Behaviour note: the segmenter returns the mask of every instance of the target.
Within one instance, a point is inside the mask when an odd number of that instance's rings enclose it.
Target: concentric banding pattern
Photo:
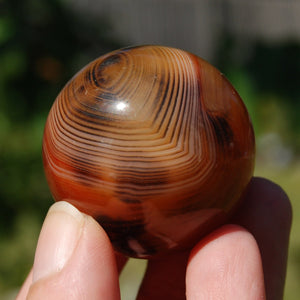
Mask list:
[[[159,240],[165,238],[165,243],[176,244],[173,237],[167,243],[166,232],[159,226],[158,221],[181,215],[185,218],[188,213],[213,208],[227,212],[232,207],[251,178],[254,158],[254,141],[252,128],[246,109],[233,88],[217,70],[204,61],[189,53],[172,48],[153,46],[145,46],[115,51],[92,62],[75,76],[60,93],[53,106],[48,118],[45,130],[43,149],[46,174],[52,191],[56,200],[67,199],[105,223],[105,217],[111,223],[126,222],[143,232],[148,231]],[[137,242],[130,241],[127,246],[136,249],[146,249]],[[86,203],[81,207],[81,197],[86,198]],[[167,231],[172,230],[166,224]]]

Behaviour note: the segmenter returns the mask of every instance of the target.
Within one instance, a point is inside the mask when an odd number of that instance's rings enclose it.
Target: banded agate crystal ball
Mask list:
[[[233,212],[253,174],[255,152],[254,133],[248,113],[238,93],[218,70],[202,59],[190,53],[177,49],[159,46],[139,46],[115,51],[100,57],[86,66],[69,81],[55,100],[46,122],[43,143],[43,158],[46,177],[55,201],[67,201],[83,212],[94,217],[106,231],[116,251],[132,257],[149,258],[162,255],[168,251],[190,248],[207,233],[226,221]]]

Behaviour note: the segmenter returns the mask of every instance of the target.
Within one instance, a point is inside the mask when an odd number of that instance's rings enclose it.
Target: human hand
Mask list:
[[[282,299],[285,279],[288,245],[292,214],[290,203],[283,191],[276,185],[264,179],[253,178],[246,193],[241,206],[231,221],[232,225],[224,225],[205,237],[189,252],[170,254],[163,258],[150,260],[138,294],[138,300],[183,299],[256,299],[266,299],[277,300]],[[66,202],[58,202],[51,207],[46,218],[38,241],[33,268],[20,290],[17,300],[50,299],[100,299],[111,300],[120,299],[118,275],[126,261],[125,257],[115,254],[107,236],[104,231],[94,219],[82,213]]]

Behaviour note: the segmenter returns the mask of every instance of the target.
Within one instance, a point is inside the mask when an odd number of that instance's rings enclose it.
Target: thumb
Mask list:
[[[32,276],[32,283],[29,289],[27,297],[28,300],[39,299],[112,299],[110,300],[120,299],[120,295],[118,281],[118,274],[116,265],[114,252],[107,236],[104,231],[93,218],[80,212],[70,204],[62,201],[56,203],[50,208],[42,228],[38,242],[34,262]]]

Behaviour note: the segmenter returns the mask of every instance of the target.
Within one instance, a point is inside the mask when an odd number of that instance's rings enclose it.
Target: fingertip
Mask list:
[[[34,273],[38,267],[38,274],[30,288],[28,294],[28,299],[99,299],[99,298],[116,300],[120,298],[117,267],[114,252],[108,237],[100,225],[91,217],[81,213],[69,204],[59,204],[50,209],[43,226],[39,240],[33,270]],[[42,252],[46,250],[46,255]]]
[[[227,224],[215,230],[206,236],[195,245],[191,251],[189,256],[188,263],[190,263],[196,255],[197,256],[200,252],[201,251],[207,251],[206,248],[207,247],[210,249],[215,247],[214,245],[216,244],[216,249],[218,250],[217,246],[221,241],[222,243],[225,241],[230,237],[229,241],[234,240],[233,237],[238,237],[238,235],[242,235],[241,236],[245,235],[248,239],[256,244],[256,243],[252,235],[243,227],[239,225],[235,224]]]
[[[44,221],[40,234],[34,259],[33,274],[33,282],[37,281],[42,278],[48,276],[61,270],[69,260],[77,246],[79,240],[82,234],[86,219],[82,213],[69,203],[64,201],[60,201],[53,204],[50,208]]]
[[[263,274],[260,255],[256,242],[252,235],[242,227],[235,225],[225,225],[210,234],[196,245],[192,251],[189,258],[186,277],[187,299],[264,299],[264,287]]]

